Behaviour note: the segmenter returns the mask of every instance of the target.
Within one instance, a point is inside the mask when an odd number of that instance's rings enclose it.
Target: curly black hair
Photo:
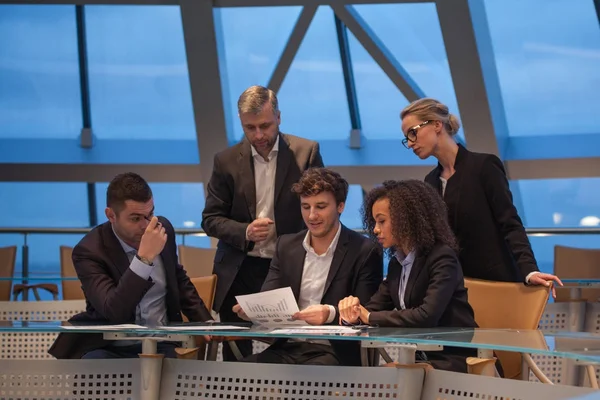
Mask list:
[[[427,254],[436,243],[443,243],[456,250],[458,249],[457,242],[448,222],[447,208],[441,197],[432,186],[421,181],[415,180],[392,181],[388,180],[382,185],[371,190],[366,196],[361,210],[364,227],[371,238],[376,239],[374,231],[375,223],[372,213],[373,204],[378,200],[388,198],[390,206],[390,216],[392,228],[392,233],[398,242],[404,243],[409,249],[413,249],[419,254]],[[391,253],[396,249],[390,249]]]

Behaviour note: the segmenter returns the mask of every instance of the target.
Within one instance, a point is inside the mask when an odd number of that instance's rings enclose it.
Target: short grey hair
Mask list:
[[[274,113],[279,112],[277,96],[274,91],[262,86],[255,85],[248,88],[240,95],[238,102],[238,112],[240,115],[245,113],[258,114],[261,112],[265,104],[270,103],[271,106]]]

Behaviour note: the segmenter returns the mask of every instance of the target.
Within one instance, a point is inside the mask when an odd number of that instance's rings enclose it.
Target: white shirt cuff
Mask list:
[[[148,265],[144,263],[136,257],[134,256],[132,261],[130,264],[129,268],[136,274],[142,278],[146,280],[149,278],[154,268],[154,266]]]
[[[332,323],[336,315],[336,311],[335,307],[331,305],[327,305],[327,306],[329,309],[329,316],[327,320],[325,321],[327,324]]]
[[[248,225],[245,231],[245,237],[246,241],[250,241],[249,236],[248,230],[249,230],[250,225]]]
[[[525,281],[528,285],[530,279],[533,275],[538,274],[541,272],[539,271],[534,271],[530,273],[526,276]]]

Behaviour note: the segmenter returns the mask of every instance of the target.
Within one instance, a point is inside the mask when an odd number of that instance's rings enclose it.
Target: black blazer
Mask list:
[[[459,259],[466,277],[497,281],[522,282],[528,274],[538,269],[531,246],[520,218],[514,205],[508,182],[502,162],[494,155],[470,152],[460,145],[455,163],[455,173],[449,180],[443,197],[448,207],[449,222],[459,242]],[[440,177],[443,168],[439,165],[426,176],[425,181],[442,192]]]
[[[253,249],[255,243],[246,241],[246,228],[256,217],[256,194],[253,162],[250,143],[245,138],[241,142],[217,154],[214,159],[213,172],[207,187],[207,194],[202,223],[202,227],[208,236],[219,238],[214,263],[214,273],[218,276],[216,292],[213,309],[218,312],[227,293],[236,276],[237,272],[247,253]],[[312,167],[322,167],[323,163],[317,142],[286,134],[280,134],[275,181],[274,201],[275,224],[277,235],[296,233],[305,228],[301,215],[300,204],[297,195],[291,192],[292,185],[298,181],[305,170]]]
[[[387,277],[365,307],[370,313],[369,324],[384,327],[420,328],[450,327],[469,328],[477,327],[473,310],[469,304],[462,271],[455,251],[443,244],[437,244],[429,253],[416,256],[407,281],[404,298],[406,309],[402,310],[400,305],[399,290],[402,267],[396,258],[392,257],[389,263]],[[442,352],[428,352],[427,356],[435,368],[462,372],[466,372],[466,357],[476,355],[471,349],[445,347]]]
[[[73,317],[68,321],[107,324],[134,323],[137,305],[154,283],[140,277],[129,269],[130,261],[114,233],[110,222],[105,222],[92,230],[74,247],[72,259],[86,299],[86,311]],[[158,218],[165,228],[168,238],[161,255],[166,275],[166,298],[167,316],[170,322],[182,322],[182,311],[190,321],[204,321],[213,319],[183,268],[178,262],[174,229],[169,221],[163,217]],[[109,342],[104,341],[101,334],[61,333],[48,352],[56,358],[81,358],[85,353],[95,349],[105,347]]]
[[[333,305],[337,312],[331,324],[339,324],[339,314],[337,307],[340,300],[351,295],[358,297],[361,301],[366,303],[377,289],[383,278],[383,259],[380,247],[362,235],[349,229],[342,225],[342,229],[326,281],[321,304]],[[276,251],[270,266],[269,272],[263,285],[261,291],[266,291],[290,286],[297,302],[299,298],[306,252],[302,243],[308,231],[305,230],[296,234],[282,235],[277,242]],[[348,341],[331,341],[333,348],[341,362],[346,365],[360,365],[360,348],[359,343]]]

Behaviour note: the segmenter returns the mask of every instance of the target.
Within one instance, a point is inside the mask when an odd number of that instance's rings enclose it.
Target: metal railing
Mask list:
[[[43,228],[45,227],[34,228],[0,227],[0,234],[16,234],[23,235],[24,241],[21,247],[22,257],[22,262],[21,279],[24,284],[28,284],[29,272],[29,248],[27,242],[28,236],[34,234],[86,234],[93,228]],[[600,235],[600,228],[527,228],[526,233],[531,236],[571,235]],[[188,236],[207,236],[205,232],[201,229],[185,228],[175,228],[175,235],[182,235],[182,244],[185,244],[185,238]],[[27,291],[23,295],[23,300],[27,300]],[[354,229],[358,232],[364,233],[364,229]]]

